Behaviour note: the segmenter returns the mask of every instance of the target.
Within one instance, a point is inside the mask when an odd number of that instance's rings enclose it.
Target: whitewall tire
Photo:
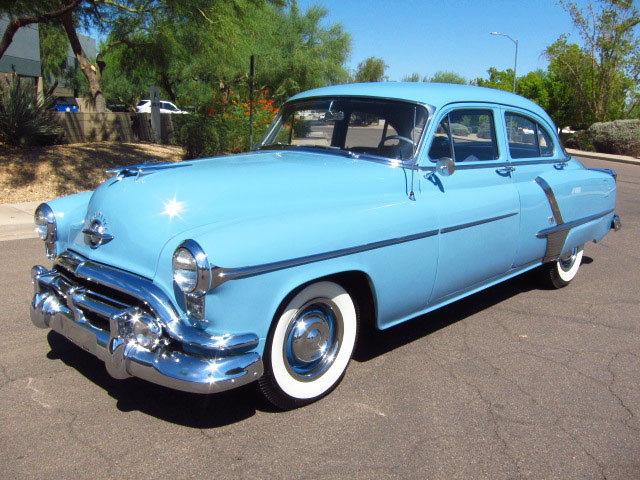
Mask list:
[[[262,392],[271,403],[280,408],[285,409],[295,408],[315,401],[332,391],[339,383],[343,377],[352,355],[357,337],[359,320],[357,305],[347,291],[337,283],[326,281],[321,281],[308,285],[297,292],[275,318],[267,339],[264,356],[265,373],[259,382]]]
[[[569,284],[576,276],[582,261],[583,253],[583,244],[572,249],[563,256],[559,260],[545,264],[540,267],[540,278],[544,285],[550,288],[562,288]]]

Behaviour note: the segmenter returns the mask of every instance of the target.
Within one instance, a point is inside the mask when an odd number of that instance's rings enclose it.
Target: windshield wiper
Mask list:
[[[326,150],[337,153],[352,158],[359,158],[360,154],[353,152],[349,150],[342,149],[336,146],[316,145],[304,145],[300,147],[303,147]]]
[[[319,145],[295,145],[280,143],[275,143],[273,144],[265,145],[257,147],[256,150],[272,150],[285,149],[289,150],[298,149],[323,150],[342,155],[347,157],[356,159],[360,157],[360,153],[353,152],[349,150],[345,150],[335,146]]]

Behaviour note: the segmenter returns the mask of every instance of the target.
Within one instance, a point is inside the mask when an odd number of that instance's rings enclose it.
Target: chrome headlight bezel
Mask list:
[[[57,254],[56,244],[57,238],[57,224],[55,215],[50,206],[46,203],[41,203],[36,209],[34,215],[34,222],[36,226],[36,231],[41,239],[45,242],[45,248],[47,257],[52,260],[56,258]]]
[[[204,321],[205,309],[205,295],[210,290],[211,284],[211,269],[208,261],[207,256],[201,246],[193,240],[186,240],[179,245],[175,250],[172,257],[172,262],[173,282],[181,290],[184,295],[185,304],[188,316],[192,317],[199,321]],[[189,283],[187,288],[182,281],[176,279],[176,261],[181,254],[188,253],[192,258],[195,269],[194,281]]]
[[[204,251],[196,241],[192,240],[186,240],[180,244],[173,253],[172,264],[173,277],[174,281],[183,293],[191,295],[200,296],[206,294],[210,287],[211,283],[211,271],[207,257]],[[176,280],[176,261],[181,252],[187,252],[192,257],[195,268],[195,280],[192,287],[184,288],[182,283]]]

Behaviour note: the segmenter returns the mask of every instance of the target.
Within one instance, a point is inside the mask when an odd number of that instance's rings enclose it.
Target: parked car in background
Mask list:
[[[55,111],[62,112],[79,112],[79,105],[74,97],[56,97],[52,107]]]
[[[73,195],[42,204],[35,213],[36,226],[53,266],[33,266],[34,295],[30,315],[35,326],[53,329],[104,361],[110,374],[116,378],[137,377],[186,392],[213,393],[257,381],[267,399],[282,409],[311,403],[332,391],[342,379],[348,365],[365,321],[382,330],[409,320],[519,274],[535,269],[546,286],[556,289],[568,285],[578,272],[586,243],[600,240],[621,222],[615,213],[617,175],[612,170],[588,169],[565,153],[550,117],[532,101],[501,91],[460,85],[379,83],[326,87],[302,93],[287,101],[254,152],[171,164],[144,164],[113,169],[112,177],[94,191]]]
[[[188,112],[184,110],[179,109],[176,105],[171,102],[167,101],[160,101],[160,113],[163,114],[167,113],[170,114],[187,114]],[[136,108],[136,113],[151,113],[151,100],[143,100],[139,102]]]

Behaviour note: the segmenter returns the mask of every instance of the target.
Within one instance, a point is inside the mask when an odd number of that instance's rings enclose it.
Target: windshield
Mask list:
[[[285,105],[281,114],[260,144],[258,148],[293,148],[316,149],[326,151],[341,151],[354,155],[366,155],[389,159],[410,160],[414,157],[427,119],[427,112],[424,107],[410,103],[390,100],[336,97],[336,98],[305,99]]]

